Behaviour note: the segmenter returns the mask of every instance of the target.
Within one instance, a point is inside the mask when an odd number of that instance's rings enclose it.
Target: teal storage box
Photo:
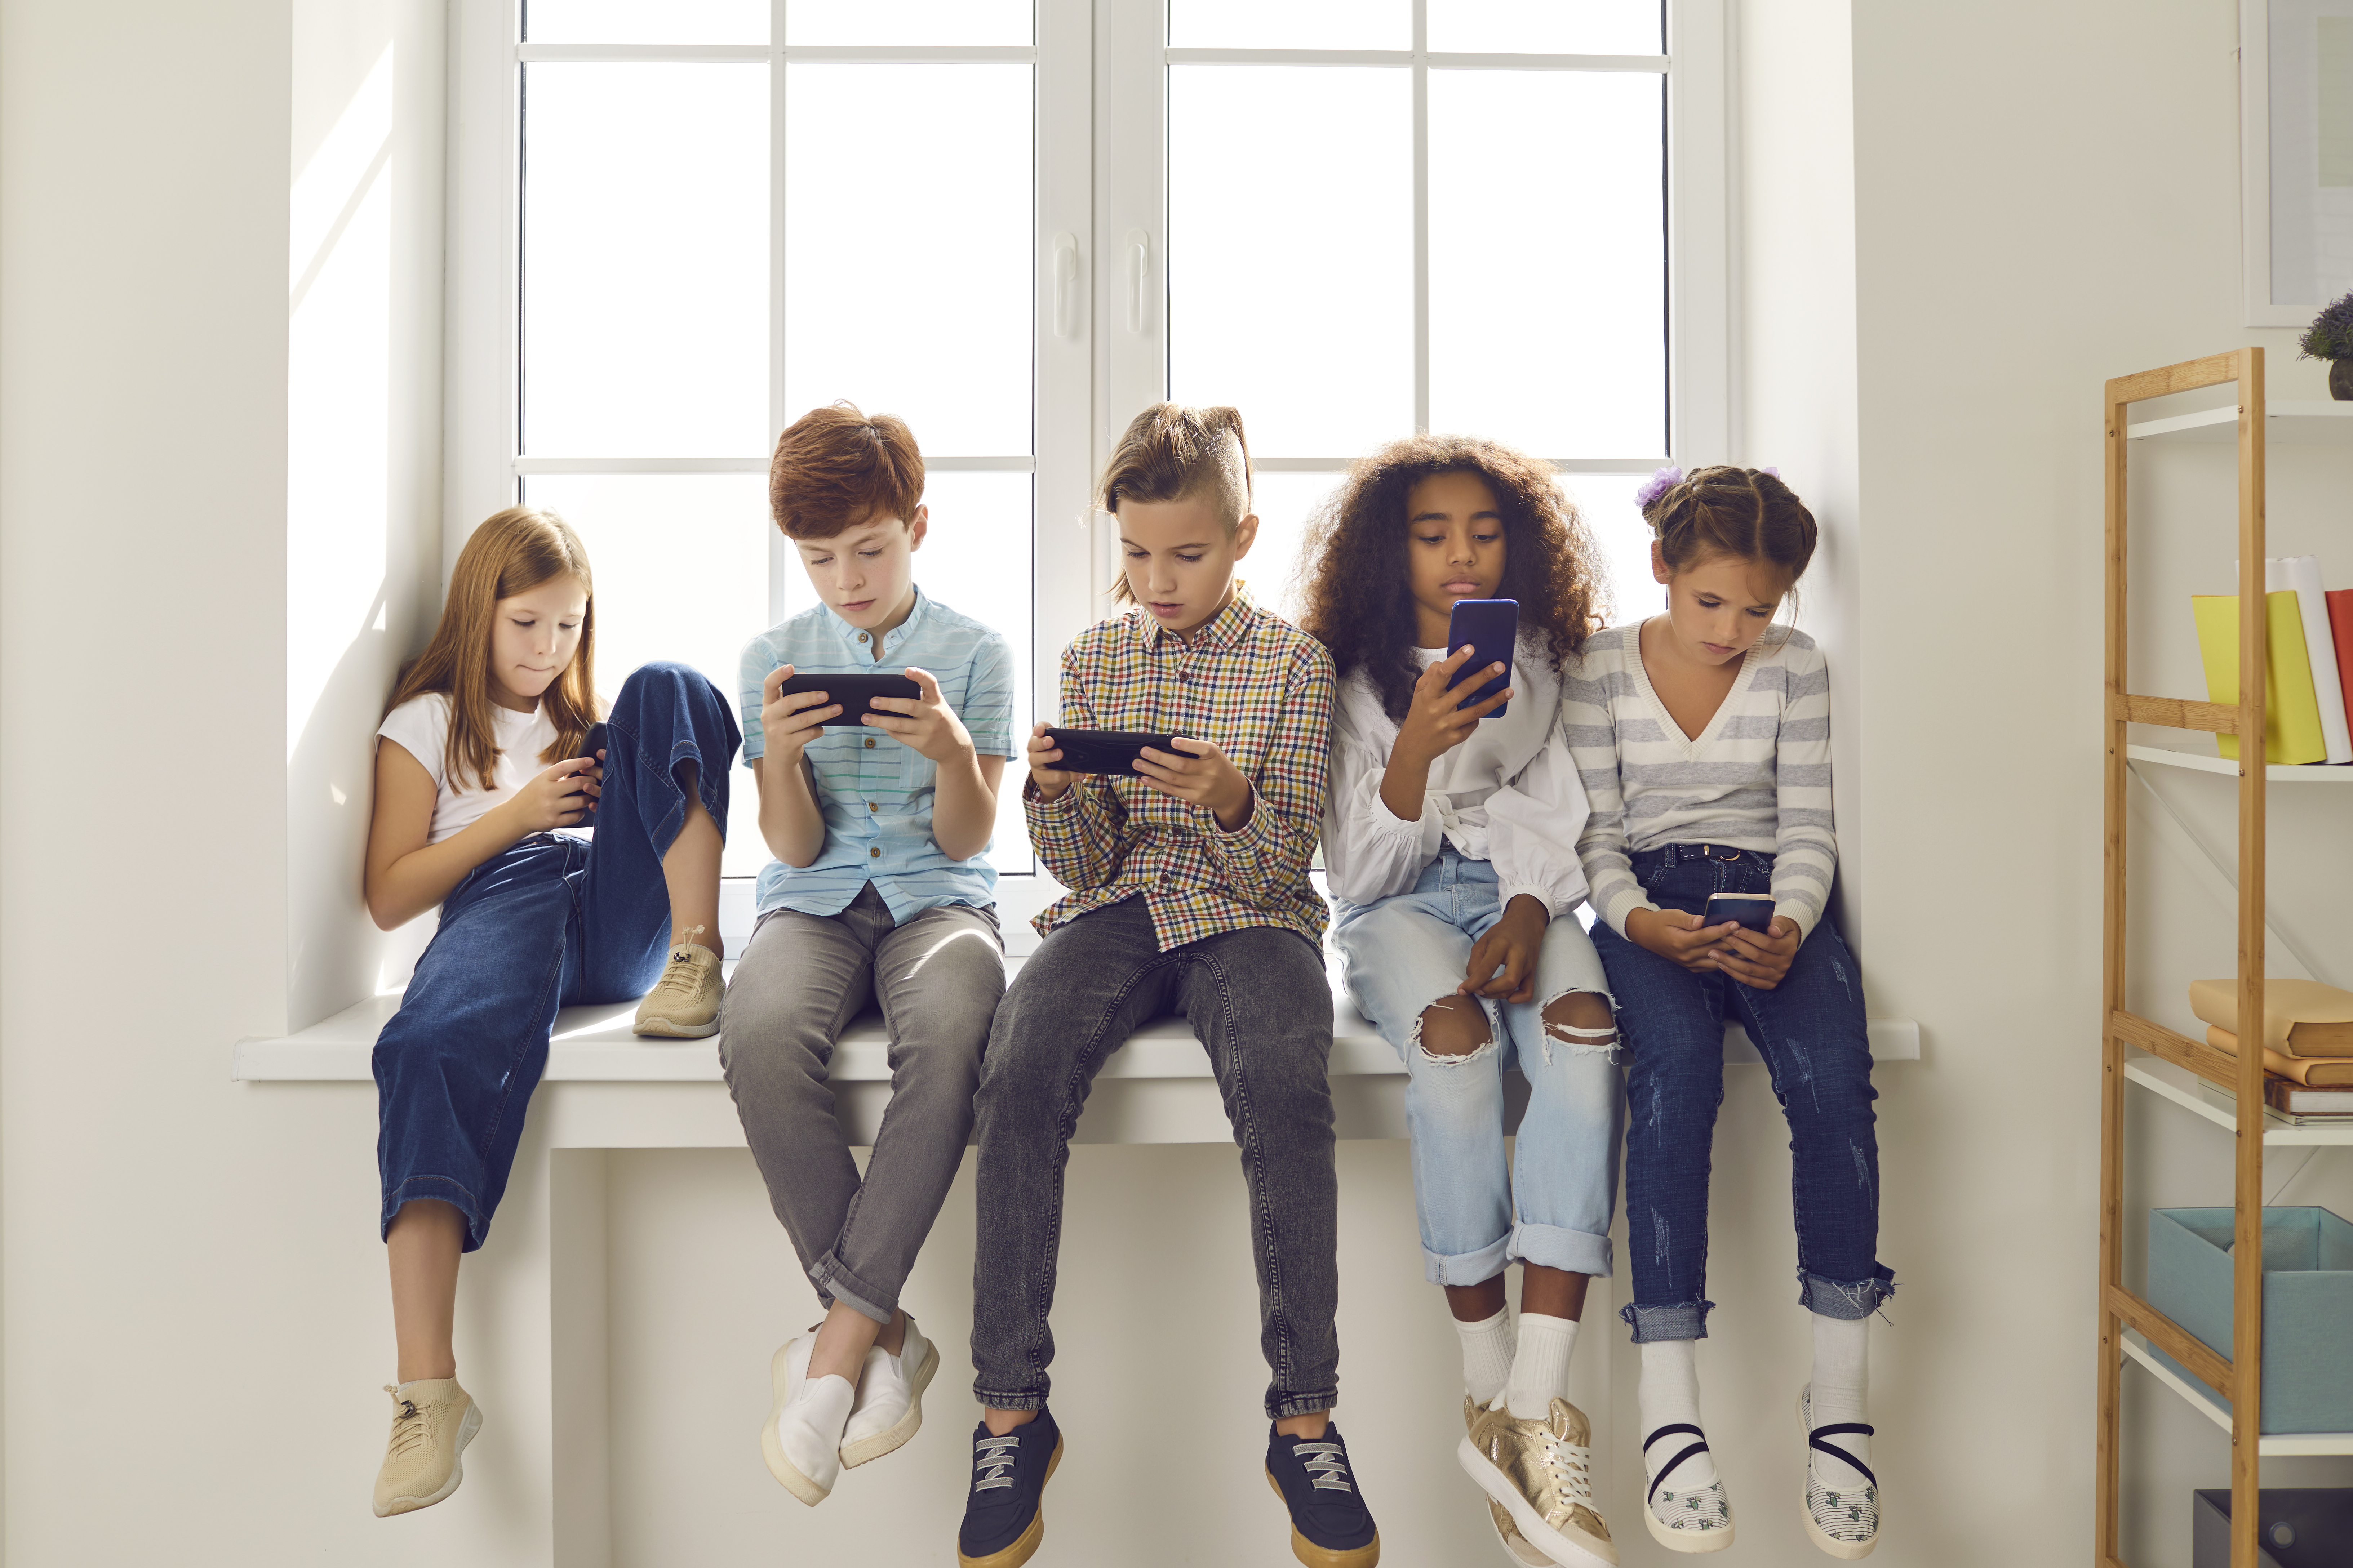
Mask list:
[[[2263,1321],[2261,1432],[2267,1434],[2353,1432],[2353,1224],[2319,1206],[2267,1207],[2263,1213]],[[2232,1355],[2233,1210],[2223,1207],[2151,1210],[2147,1299],[2162,1312],[2226,1360]],[[2205,1385],[2153,1345],[2157,1357],[2200,1391]]]

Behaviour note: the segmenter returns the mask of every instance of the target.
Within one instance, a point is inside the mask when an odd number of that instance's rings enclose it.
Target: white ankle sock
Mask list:
[[[1515,1419],[1541,1419],[1548,1415],[1552,1399],[1567,1397],[1568,1366],[1580,1323],[1574,1320],[1524,1311],[1519,1319],[1517,1345],[1506,1386],[1509,1414]]]
[[[1514,1331],[1508,1307],[1490,1318],[1474,1323],[1455,1320],[1454,1326],[1460,1339],[1463,1360],[1463,1377],[1466,1394],[1484,1408],[1504,1389],[1514,1364]]]
[[[1810,1426],[1815,1428],[1838,1424],[1866,1422],[1868,1319],[1848,1320],[1811,1313],[1814,1349],[1810,1402]],[[1810,1450],[1820,1479],[1832,1489],[1860,1488],[1866,1479],[1851,1466],[1817,1447]],[[1869,1465],[1869,1436],[1855,1433],[1839,1433],[1823,1441]]]
[[[1683,1424],[1701,1426],[1694,1340],[1674,1340],[1642,1342],[1638,1402],[1646,1479],[1652,1480],[1680,1454],[1702,1439],[1687,1432],[1675,1432],[1651,1444],[1647,1439],[1662,1426]],[[1701,1489],[1718,1479],[1711,1453],[1704,1449],[1675,1466],[1668,1485],[1679,1492]]]

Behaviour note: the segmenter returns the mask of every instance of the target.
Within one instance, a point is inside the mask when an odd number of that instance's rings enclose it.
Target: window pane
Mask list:
[[[1026,65],[818,65],[786,67],[786,417],[842,398],[907,419],[926,453],[969,456],[1031,453],[1033,193],[1031,68]]]
[[[1033,40],[1031,0],[892,0],[892,4],[842,4],[842,0],[786,0],[786,41],[792,45],[1029,46]]]
[[[1254,506],[1261,521],[1258,538],[1239,571],[1255,603],[1297,624],[1304,610],[1304,584],[1300,576],[1308,521],[1341,484],[1345,476],[1335,473],[1257,473],[1253,477]]]
[[[1433,428],[1488,435],[1545,457],[1645,457],[1666,452],[1662,78],[1637,74],[1433,70],[1430,85],[1430,396]]]
[[[1646,480],[1646,476],[1579,474],[1560,475],[1562,486],[1577,505],[1602,552],[1609,602],[1604,612],[1610,626],[1645,618],[1663,610],[1664,590],[1652,577],[1650,563],[1651,530],[1635,506],[1633,497]]]
[[[1412,47],[1410,0],[1171,0],[1169,6],[1169,44],[1178,47],[1408,49]]]
[[[1435,51],[1591,54],[1657,54],[1664,51],[1663,7],[1655,0],[1428,0],[1428,46]]]
[[[1036,718],[1032,673],[1032,479],[1027,473],[932,472],[926,478],[927,535],[913,557],[915,580],[936,601],[996,628],[1010,643],[1015,663],[1015,755],[1022,755],[1021,740]],[[1033,867],[1020,798],[1023,765],[1013,761],[999,790],[999,819],[990,860],[1000,873],[1028,873]],[[786,570],[786,615],[797,614],[818,603],[806,574],[796,563]]]
[[[1264,456],[1350,456],[1413,429],[1411,76],[1405,68],[1193,65],[1169,68],[1168,323],[1170,396],[1183,403],[1236,405],[1243,413],[1253,452]],[[1134,411],[1113,410],[1116,425]]]
[[[765,44],[769,41],[770,0],[663,0],[657,5],[640,0],[525,0],[524,39],[535,43]]]
[[[706,456],[761,454],[768,446],[768,70],[763,64],[565,63],[525,66],[522,279],[522,430],[526,453],[568,456]]]
[[[771,532],[765,475],[728,474],[643,476],[528,476],[524,500],[563,514],[586,545],[596,580],[596,676],[600,692],[609,700],[638,665],[661,658],[689,664],[708,677],[737,712],[738,659],[744,645],[769,625],[767,540]],[[724,875],[754,875],[769,858],[757,827],[756,786],[737,761],[733,766]]]

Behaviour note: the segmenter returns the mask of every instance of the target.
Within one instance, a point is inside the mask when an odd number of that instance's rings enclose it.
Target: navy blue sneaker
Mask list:
[[[965,1568],[1017,1568],[1029,1562],[1043,1540],[1041,1492],[1062,1454],[1062,1437],[1050,1412],[1041,1407],[1034,1420],[1000,1437],[990,1435],[984,1421],[974,1434],[974,1464],[965,1513],[958,1535],[958,1562]]]
[[[1329,1423],[1321,1439],[1293,1438],[1271,1429],[1266,1471],[1270,1483],[1283,1499],[1292,1518],[1292,1548],[1297,1560],[1310,1568],[1374,1568],[1380,1559],[1377,1529],[1357,1489],[1337,1423]]]

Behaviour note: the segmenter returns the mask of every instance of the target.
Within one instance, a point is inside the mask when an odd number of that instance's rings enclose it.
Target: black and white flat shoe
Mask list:
[[[1701,1427],[1687,1422],[1665,1425],[1651,1433],[1642,1442],[1646,1462],[1654,1445],[1673,1445],[1679,1437],[1689,1440],[1674,1450],[1651,1480],[1645,1499],[1644,1520],[1652,1538],[1669,1550],[1685,1553],[1710,1552],[1728,1548],[1734,1541],[1734,1519],[1721,1478],[1696,1488],[1681,1488],[1672,1484],[1677,1467],[1709,1448]]]
[[[1829,1555],[1842,1560],[1857,1560],[1869,1555],[1876,1546],[1881,1521],[1875,1474],[1852,1453],[1831,1440],[1841,1436],[1873,1436],[1875,1428],[1862,1423],[1839,1423],[1815,1427],[1810,1420],[1810,1387],[1801,1390],[1797,1416],[1808,1440],[1804,1510],[1808,1531],[1814,1543]],[[1862,1489],[1831,1488],[1820,1480],[1814,1466],[1817,1452],[1830,1455],[1866,1478]]]

